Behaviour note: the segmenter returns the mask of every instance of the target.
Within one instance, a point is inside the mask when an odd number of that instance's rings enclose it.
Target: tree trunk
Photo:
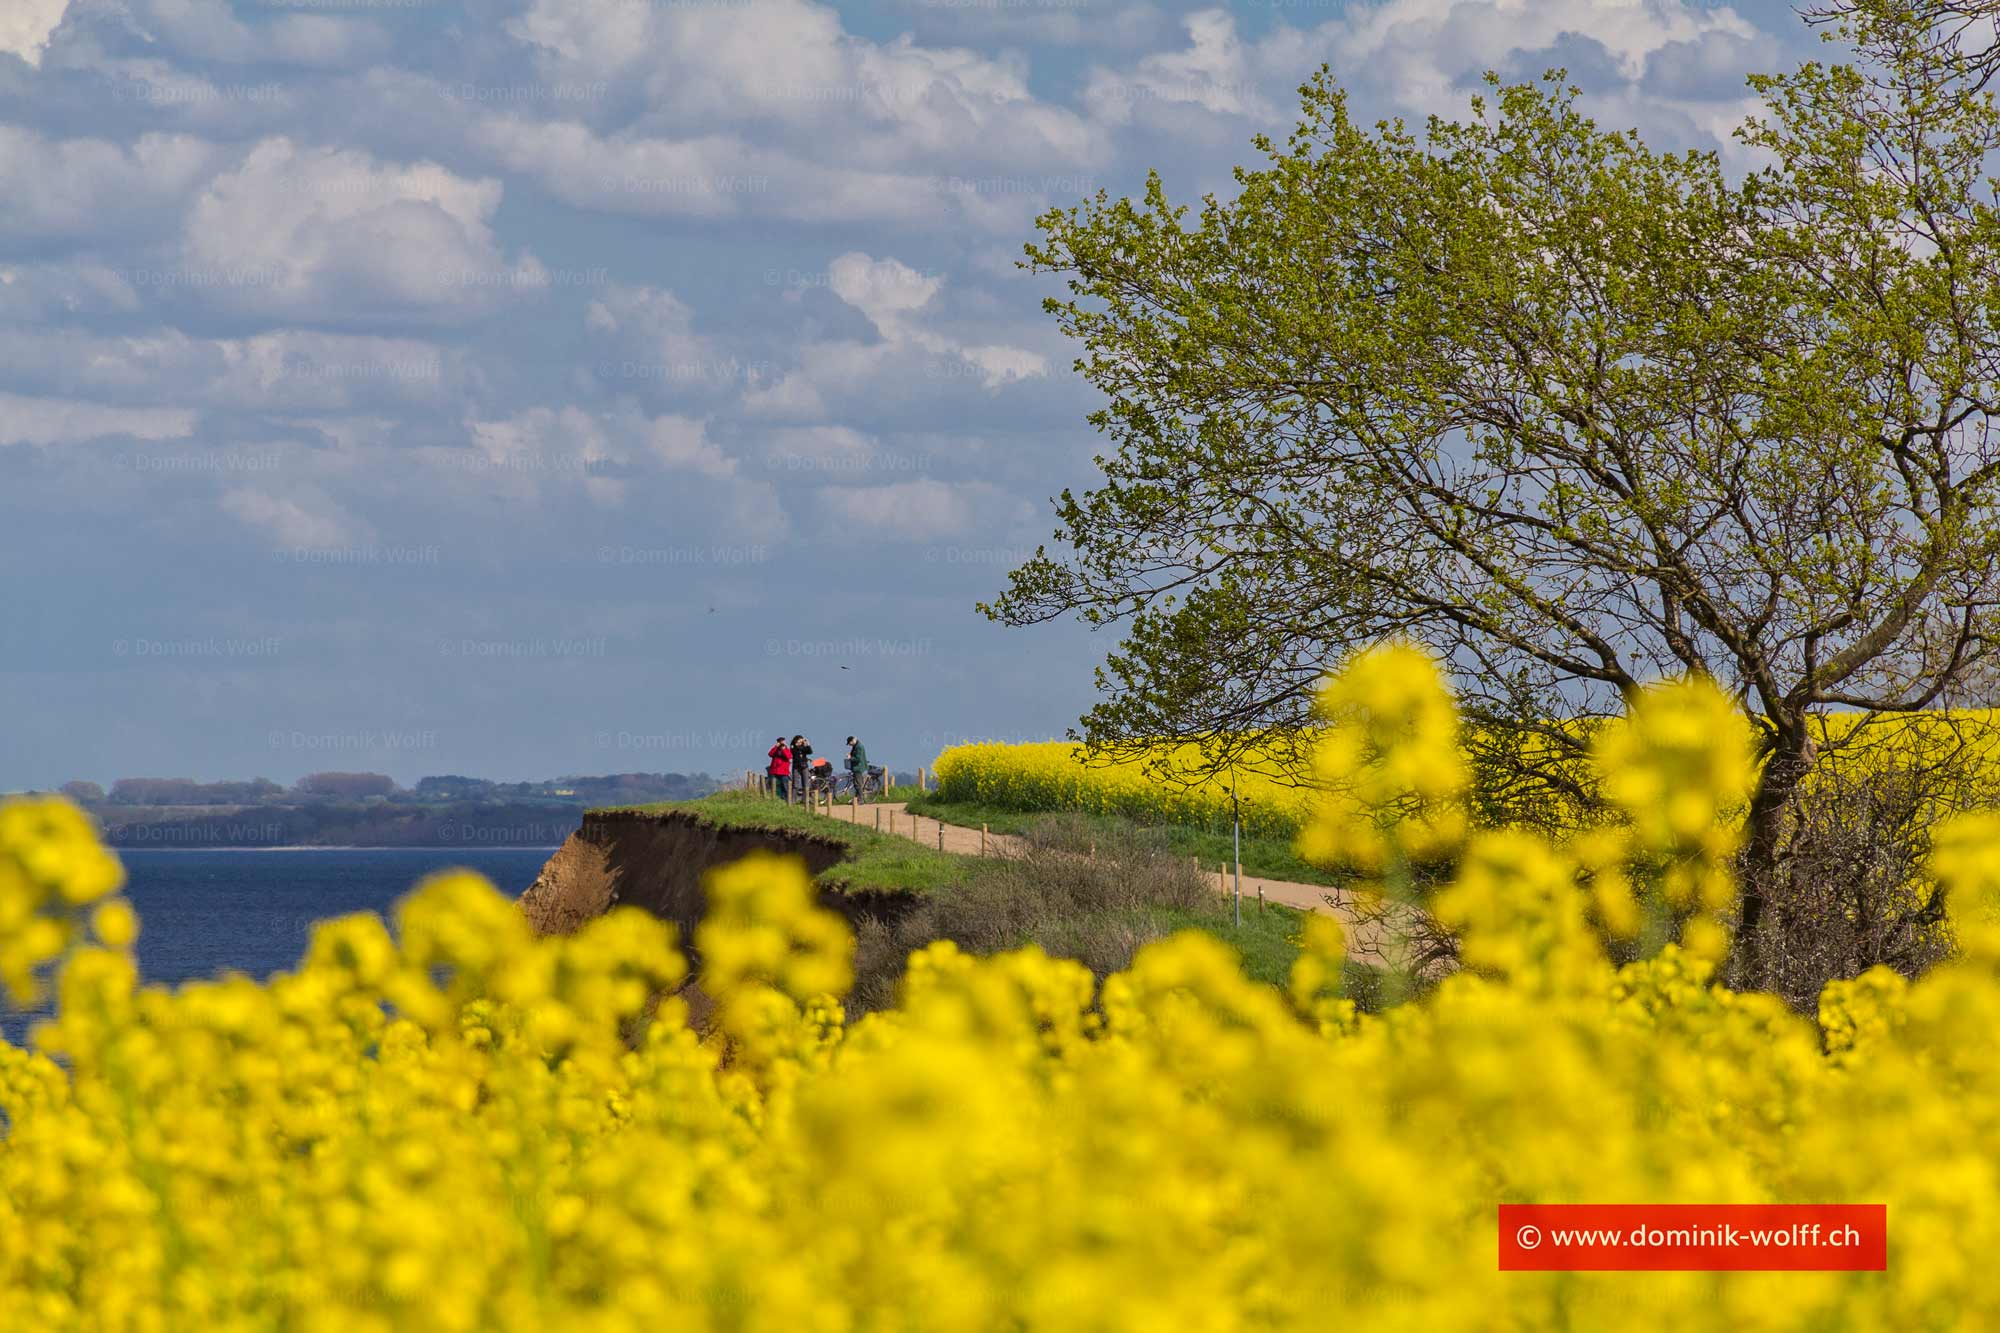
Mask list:
[[[1728,984],[1735,990],[1762,989],[1765,971],[1760,932],[1767,907],[1781,886],[1781,846],[1788,809],[1811,764],[1810,742],[1802,727],[1793,734],[1781,734],[1767,760],[1749,808],[1745,844],[1739,858],[1740,924],[1727,973]]]

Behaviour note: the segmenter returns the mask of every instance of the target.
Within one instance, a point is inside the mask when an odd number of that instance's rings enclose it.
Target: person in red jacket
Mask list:
[[[778,736],[774,745],[768,752],[767,774],[774,780],[777,796],[782,800],[789,800],[789,779],[792,768],[792,753],[784,736]]]

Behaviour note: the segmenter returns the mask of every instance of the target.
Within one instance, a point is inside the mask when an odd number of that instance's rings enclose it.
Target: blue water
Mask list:
[[[142,920],[136,955],[143,981],[172,984],[234,970],[260,979],[295,966],[305,950],[313,921],[356,911],[374,911],[388,918],[394,903],[428,873],[461,865],[482,872],[504,893],[515,897],[531,883],[554,849],[550,848],[469,849],[123,850],[119,854],[129,876],[125,892]],[[0,1033],[19,1041],[29,1016],[0,1012]]]

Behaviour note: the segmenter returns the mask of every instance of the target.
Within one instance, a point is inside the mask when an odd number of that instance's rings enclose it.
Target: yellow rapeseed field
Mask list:
[[[1141,756],[1090,757],[1081,743],[1051,741],[1023,743],[977,742],[947,746],[932,763],[941,798],[1024,812],[1070,812],[1122,816],[1142,823],[1226,830],[1231,817],[1230,786],[1239,792],[1244,829],[1254,835],[1290,837],[1310,823],[1315,800],[1310,772],[1287,773],[1286,759],[1252,750],[1234,772],[1209,773],[1199,744],[1161,742]],[[1827,768],[1852,774],[1949,758],[2000,802],[2000,731],[1990,710],[1955,710],[1876,718],[1857,734],[1860,715],[1835,712],[1815,719],[1821,750],[1837,755]],[[1539,796],[1541,815],[1571,826],[1593,822],[1596,817],[1553,795]]]
[[[1330,689],[1334,726],[1322,759],[1349,795],[1316,811],[1305,848],[1394,878],[1403,857],[1449,848],[1460,871],[1433,907],[1462,936],[1466,966],[1423,1000],[1367,1017],[1337,993],[1339,928],[1311,918],[1288,990],[1250,983],[1218,939],[1189,933],[1152,945],[1099,988],[1085,969],[1030,949],[979,960],[940,943],[914,955],[898,1009],[844,1024],[852,941],[793,862],[757,858],[716,873],[695,948],[717,1023],[697,1034],[671,991],[689,968],[666,924],[622,908],[568,938],[535,939],[512,903],[468,873],[428,880],[395,913],[324,922],[295,971],[262,985],[240,977],[164,990],[136,983],[117,868],[77,810],[54,800],[0,805],[0,974],[21,998],[53,979],[57,1011],[26,1050],[0,1044],[0,1328],[11,1330],[868,1330],[1659,1330],[1986,1329],[2000,1326],[1990,1258],[2000,1244],[2000,819],[1974,815],[1939,830],[1935,872],[1947,882],[1962,954],[1914,985],[1881,970],[1827,988],[1816,1025],[1768,997],[1717,988],[1734,835],[1723,817],[1752,772],[1729,702],[1699,683],[1659,688],[1597,743],[1622,825],[1558,847],[1520,830],[1469,830],[1453,804],[1464,783],[1448,699],[1419,661],[1363,659]],[[1496,1205],[1518,1202],[1849,1202],[1887,1204],[1890,1262],[1882,1274],[1504,1273],[1496,1270]],[[1605,961],[1594,925],[1628,930],[1659,902],[1695,915],[1680,944],[1620,969]]]
[[[1203,775],[1198,745],[1162,745],[1144,760],[1085,760],[1083,745],[1067,742],[998,743],[978,742],[947,747],[934,762],[939,794],[945,800],[971,802],[1026,812],[1072,811],[1126,817],[1142,823],[1224,828],[1231,819],[1230,783],[1236,784],[1245,828],[1253,834],[1291,836],[1309,819],[1310,795],[1299,781],[1286,781],[1272,764],[1249,763],[1233,774]]]

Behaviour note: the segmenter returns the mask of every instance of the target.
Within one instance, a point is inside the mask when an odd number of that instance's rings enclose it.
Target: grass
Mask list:
[[[877,832],[870,827],[810,813],[800,807],[754,793],[724,791],[696,800],[611,808],[646,813],[689,813],[722,827],[791,830],[840,843],[846,850],[843,858],[818,876],[820,884],[856,892],[925,894],[962,884],[979,858],[932,850],[903,837]]]
[[[1231,833],[1173,825],[1139,825],[1123,817],[1049,812],[1025,812],[965,802],[947,802],[930,793],[910,800],[910,809],[921,815],[955,825],[977,827],[984,824],[997,833],[1022,834],[1052,818],[1085,822],[1109,840],[1137,827],[1144,827],[1164,838],[1174,854],[1198,857],[1205,871],[1234,862]],[[1244,874],[1291,882],[1343,887],[1347,879],[1298,858],[1289,839],[1245,837],[1241,845]]]
[[[1296,941],[1300,931],[1302,913],[1287,907],[1268,905],[1260,912],[1253,901],[1245,905],[1240,928],[1234,925],[1226,903],[1219,911],[1163,907],[1147,909],[1148,922],[1166,933],[1191,928],[1209,933],[1236,949],[1242,959],[1246,974],[1259,981],[1283,986],[1298,952]]]
[[[970,819],[1027,836],[1039,849],[1026,860],[1004,861],[937,852],[905,838],[804,810],[758,794],[730,790],[691,801],[614,808],[648,813],[685,812],[725,827],[791,830],[838,842],[847,849],[845,857],[818,877],[823,885],[854,891],[920,894],[933,902],[902,928],[863,942],[863,993],[852,997],[862,1011],[886,1003],[907,952],[935,938],[952,937],[982,953],[1038,942],[1052,954],[1081,958],[1099,973],[1128,964],[1130,952],[1147,941],[1189,928],[1211,934],[1238,951],[1248,977],[1282,987],[1296,957],[1302,912],[1281,905],[1245,902],[1240,927],[1233,923],[1229,907],[1183,861],[1191,847],[1172,830],[1139,827],[1126,820],[1070,814]],[[1375,968],[1349,963],[1347,993],[1368,1009],[1380,988]],[[932,798],[915,807],[928,816],[960,822],[935,810],[964,811]],[[1086,845],[1101,845],[1103,861],[1085,861],[1075,854]],[[1245,841],[1245,872],[1276,875],[1253,864]]]

